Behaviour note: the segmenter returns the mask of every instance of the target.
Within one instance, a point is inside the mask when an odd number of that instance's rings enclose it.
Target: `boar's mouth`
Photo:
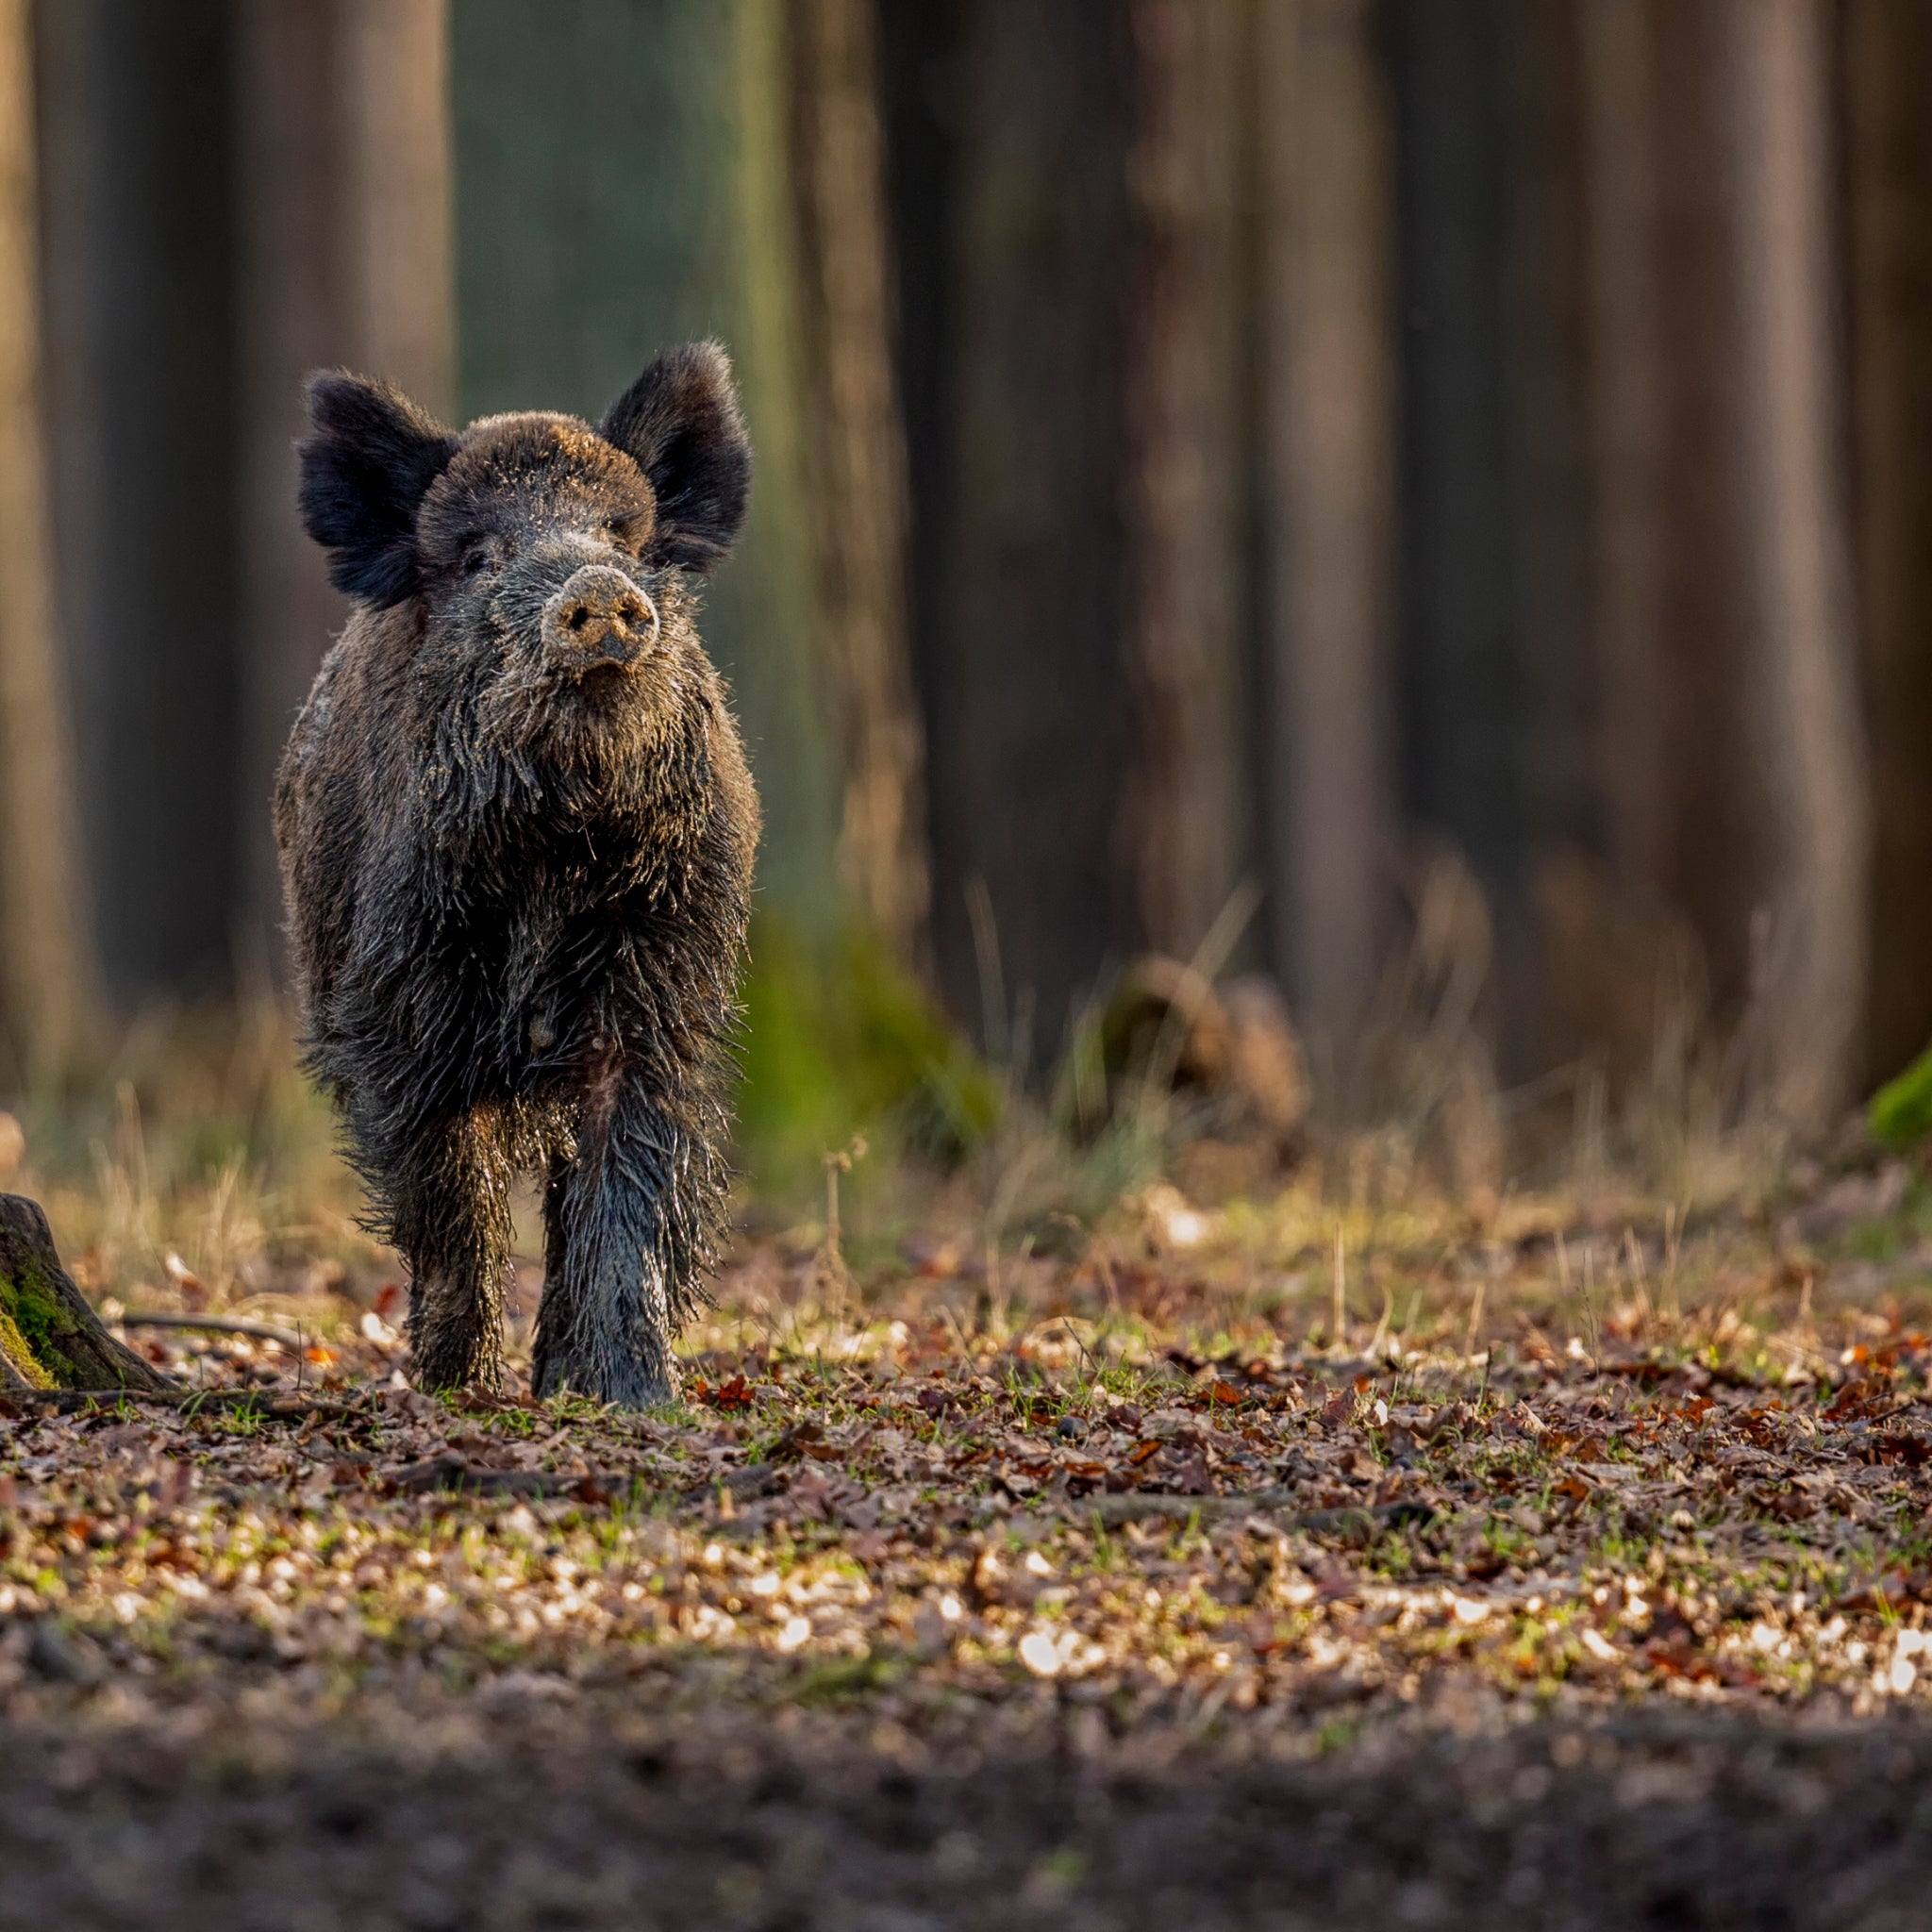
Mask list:
[[[611,702],[631,682],[633,660],[605,658],[575,669],[571,681],[579,697],[594,707]]]
[[[545,603],[540,620],[545,667],[592,699],[610,696],[628,680],[633,670],[655,647],[661,633],[661,619],[655,601],[624,572],[609,565],[594,564],[578,569]]]

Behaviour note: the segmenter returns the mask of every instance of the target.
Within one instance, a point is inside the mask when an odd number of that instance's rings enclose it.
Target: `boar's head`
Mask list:
[[[661,357],[609,409],[595,428],[571,416],[531,412],[484,418],[458,434],[436,423],[389,386],[333,372],[311,377],[308,397],[313,431],[301,446],[301,508],[308,530],[328,551],[331,581],[368,609],[412,632],[418,735],[434,741],[437,765],[473,803],[501,794],[507,775],[563,807],[574,790],[591,798],[649,767],[652,749],[676,729],[705,675],[687,575],[705,571],[728,549],[743,521],[751,458],[724,350],[700,342]]]

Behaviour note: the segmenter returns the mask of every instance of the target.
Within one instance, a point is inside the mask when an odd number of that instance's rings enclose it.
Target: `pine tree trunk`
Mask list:
[[[236,363],[230,0],[51,0],[35,11],[43,123],[45,344],[58,580],[92,930],[108,994],[121,1005],[210,991],[228,977],[240,892],[242,829],[236,803],[240,641],[237,465],[242,425]]]
[[[1871,902],[1868,774],[1857,698],[1842,456],[1842,391],[1831,296],[1836,266],[1830,230],[1836,167],[1824,0],[1724,0],[1726,43],[1719,71],[1732,81],[1727,128],[1737,184],[1737,283],[1742,293],[1740,348],[1748,390],[1743,433],[1734,458],[1751,539],[1748,558],[1757,659],[1744,690],[1760,772],[1768,783],[1774,869],[1756,991],[1768,1036],[1767,1093],[1780,1117],[1817,1127],[1852,1098],[1863,1049]]]
[[[1866,729],[1871,757],[1874,825],[1868,1079],[1885,1079],[1912,1058],[1932,1036],[1932,119],[1924,112],[1924,76],[1932,71],[1932,11],[1919,0],[1851,0],[1845,14],[1856,487],[1859,505],[1857,571]]]
[[[1120,493],[1125,263],[1126,51],[1120,17],[1109,7],[1041,7],[1033,0],[983,0],[964,9],[955,56],[924,83],[945,88],[958,114],[953,182],[943,207],[951,351],[940,379],[934,491],[920,508],[938,516],[922,693],[929,754],[936,948],[947,1001],[959,1015],[983,1012],[987,1043],[1001,1049],[1009,1016],[1040,1062],[1052,1057],[1081,995],[1092,991],[1123,915],[1116,884],[1118,777],[1125,743]]]
[[[1306,1033],[1330,1067],[1347,1069],[1381,962],[1392,829],[1390,606],[1393,405],[1388,262],[1391,216],[1387,102],[1369,0],[1302,0],[1262,7],[1259,63],[1264,110],[1264,303],[1271,354],[1263,408],[1272,507],[1263,530],[1268,598],[1271,886],[1274,943]]]
[[[1126,648],[1134,682],[1136,724],[1124,835],[1142,936],[1157,951],[1189,959],[1232,897],[1250,861],[1241,483],[1244,477],[1243,284],[1240,226],[1247,12],[1238,0],[1135,0],[1129,8],[1135,126],[1128,162],[1133,227],[1126,376]]]
[[[0,0],[0,1081],[23,1078],[58,1065],[74,1044],[91,1003],[93,979],[83,931],[66,699],[60,674],[43,417],[34,97],[27,0]]]
[[[1402,791],[1406,818],[1452,842],[1493,898],[1508,899],[1519,889],[1524,839],[1518,529],[1515,517],[1521,286],[1510,218],[1518,160],[1511,77],[1513,10],[1507,0],[1402,0],[1387,11],[1395,112],[1399,243],[1395,308],[1402,316],[1399,680],[1402,692]]]
[[[454,408],[455,287],[447,53],[449,0],[337,0],[342,9],[340,86],[347,192],[344,211],[345,275],[352,298],[349,319],[362,358],[431,411],[445,416]]]
[[[1750,1099],[1804,1126],[1820,1123],[1851,1091],[1863,1006],[1868,900],[1866,808],[1845,560],[1847,512],[1839,486],[1837,361],[1829,315],[1831,154],[1823,13],[1815,0],[1596,0],[1588,10],[1594,408],[1600,478],[1595,545],[1605,726],[1599,760],[1613,879],[1633,901],[1673,909],[1694,931],[1716,1022],[1750,1024]]]
[[[1591,552],[1595,652],[1603,667],[1601,728],[1591,774],[1603,793],[1607,863],[1639,894],[1663,892],[1670,791],[1665,771],[1663,668],[1659,660],[1663,556],[1670,516],[1659,487],[1666,458],[1656,234],[1659,192],[1655,119],[1657,104],[1648,6],[1624,0],[1583,0],[1582,22],[1589,218],[1587,265],[1594,503]]]
[[[815,515],[818,657],[828,676],[840,759],[839,867],[847,901],[907,969],[926,972],[930,883],[925,840],[924,746],[911,675],[906,581],[908,510],[905,437],[894,368],[891,258],[874,0],[793,0],[789,18],[793,93],[793,158],[802,267],[802,325],[811,434],[807,438],[808,486]]]

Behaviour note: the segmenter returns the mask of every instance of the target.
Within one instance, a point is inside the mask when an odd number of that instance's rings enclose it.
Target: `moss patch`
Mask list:
[[[18,1372],[37,1386],[53,1388],[70,1379],[74,1365],[61,1342],[75,1331],[74,1321],[40,1273],[29,1265],[13,1275],[0,1275],[0,1349]]]
[[[39,1270],[28,1262],[14,1275],[0,1278],[0,1308],[39,1366],[58,1381],[64,1381],[75,1367],[64,1343],[74,1331],[74,1319]]]
[[[52,1388],[56,1386],[54,1379],[37,1357],[6,1305],[11,1298],[11,1286],[0,1280],[0,1354],[20,1376],[35,1388]]]
[[[1932,1048],[1880,1091],[1871,1103],[1870,1126],[1874,1136],[1884,1143],[1907,1150],[1932,1135]]]
[[[907,1150],[948,1167],[987,1140],[997,1124],[1002,1097],[1001,1082],[948,1024],[928,994],[900,969],[877,939],[857,928],[820,941],[782,917],[764,913],[754,923],[741,1057],[744,1077],[739,1104],[739,1156],[766,1194],[812,1196],[823,1184],[822,1156],[862,1132],[883,1157]]]

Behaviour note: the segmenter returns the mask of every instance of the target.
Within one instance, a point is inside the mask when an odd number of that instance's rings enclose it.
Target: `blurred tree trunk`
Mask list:
[[[1396,128],[1401,423],[1398,661],[1401,791],[1407,820],[1470,866],[1493,925],[1493,957],[1485,968],[1472,924],[1461,969],[1484,978],[1475,1031],[1507,1074],[1524,1078],[1548,1066],[1550,989],[1530,900],[1550,847],[1574,846],[1588,827],[1578,748],[1585,730],[1580,565],[1583,460],[1578,297],[1578,81],[1573,9],[1526,7],[1518,0],[1397,0],[1386,9]]]
[[[908,970],[928,970],[929,873],[925,842],[924,738],[912,685],[906,582],[908,509],[905,436],[893,360],[892,272],[874,0],[793,0],[789,13],[794,172],[802,278],[801,328],[812,435],[807,439],[808,487],[816,520],[818,658],[828,673],[841,764],[840,873],[849,902]]]
[[[1588,269],[1595,489],[1593,601],[1598,656],[1605,661],[1603,726],[1595,775],[1606,791],[1609,863],[1640,891],[1662,891],[1669,791],[1665,770],[1661,561],[1670,515],[1657,495],[1665,454],[1656,231],[1659,198],[1656,123],[1657,105],[1648,7],[1624,0],[1585,0],[1583,17],[1590,218]]]
[[[1093,986],[1122,919],[1115,891],[1117,776],[1124,752],[1121,499],[1127,56],[1119,16],[1108,7],[1041,7],[1032,0],[984,0],[961,10],[889,8],[897,87],[911,94],[901,123],[936,122],[938,202],[899,202],[909,283],[937,252],[948,353],[908,397],[932,439],[914,465],[928,486],[916,513],[935,516],[916,658],[927,737],[936,948],[942,988],[956,1013],[981,1013],[989,1044],[1002,1047],[1008,1014],[1035,1014],[1028,1045],[1051,1055],[1080,993]]]
[[[1599,762],[1614,884],[1636,902],[1678,909],[1695,930],[1718,1021],[1753,1021],[1753,1092],[1791,1122],[1815,1124],[1845,1096],[1857,1063],[1866,951],[1866,818],[1846,579],[1827,219],[1833,177],[1820,0],[1593,0],[1587,11],[1595,434],[1600,463],[1595,553],[1605,726]]]
[[[331,639],[346,620],[347,603],[328,586],[324,557],[303,531],[297,514],[295,444],[305,426],[300,386],[308,369],[361,361],[355,352],[342,272],[340,111],[336,85],[340,19],[334,6],[246,0],[238,8],[242,304],[243,491],[242,495],[244,620],[243,753],[237,801],[245,832],[249,910],[264,955],[270,953],[280,902],[267,802],[285,734]]]
[[[1552,1052],[1596,1064],[1621,1097],[1654,1077],[1660,1042],[1679,1020],[1706,1017],[1713,969],[1732,1017],[1743,1004],[1744,964],[1731,939],[1736,910],[1704,905],[1674,862],[1686,787],[1707,772],[1713,791],[1690,815],[1709,817],[1733,791],[1730,718],[1721,693],[1735,626],[1719,620],[1728,573],[1713,567],[1708,604],[1687,622],[1675,617],[1671,565],[1679,523],[1690,518],[1722,556],[1707,525],[1719,493],[1670,393],[1673,355],[1682,360],[1717,299],[1705,273],[1720,221],[1712,157],[1695,149],[1697,119],[1663,93],[1657,12],[1649,0],[1582,0],[1575,18],[1580,78],[1583,438],[1590,478],[1583,547],[1586,619],[1577,628],[1591,673],[1574,758],[1589,807],[1586,838],[1550,856],[1536,881]],[[1697,275],[1682,341],[1673,341],[1665,281],[1674,275]],[[1749,827],[1721,817],[1724,834],[1750,851]],[[1667,221],[1666,182],[1676,169],[1693,171],[1680,182]],[[1689,706],[1700,660],[1719,668]],[[1696,399],[1706,365],[1692,358],[1690,391]]]
[[[1852,614],[1840,347],[1832,292],[1838,281],[1830,222],[1837,182],[1824,0],[1726,0],[1730,46],[1718,71],[1733,77],[1729,134],[1740,198],[1737,278],[1743,294],[1740,346],[1750,398],[1737,460],[1749,525],[1752,608],[1758,659],[1743,691],[1761,695],[1753,737],[1769,781],[1774,871],[1756,994],[1766,1015],[1768,1091],[1784,1119],[1815,1125],[1851,1099],[1863,1051],[1870,916],[1870,808]]]
[[[1519,162],[1512,66],[1516,54],[1512,0],[1401,0],[1387,11],[1394,100],[1398,251],[1395,311],[1402,317],[1399,675],[1402,693],[1401,769],[1406,817],[1453,841],[1492,897],[1510,899],[1519,889],[1525,843],[1517,507],[1522,307],[1513,218]]]
[[[447,50],[449,0],[341,0],[343,43],[337,79],[342,96],[347,283],[353,295],[349,318],[367,363],[431,410],[445,417],[454,408],[454,299],[451,158]]]
[[[1518,341],[1514,502],[1516,611],[1524,644],[1525,718],[1518,755],[1533,846],[1591,847],[1601,831],[1590,756],[1596,691],[1588,649],[1589,608],[1586,561],[1589,506],[1587,271],[1584,166],[1584,58],[1577,8],[1517,7],[1507,58],[1515,104],[1517,168],[1509,214],[1511,283]]]
[[[75,1043],[94,988],[80,910],[80,878],[65,694],[60,673],[43,416],[40,252],[33,73],[27,0],[0,0],[0,1079],[10,1081],[58,1065]]]
[[[92,929],[108,993],[125,1005],[221,986],[231,963],[242,848],[235,796],[238,752],[238,386],[236,380],[232,25],[228,0],[49,0],[35,12],[43,128],[46,371],[60,628],[65,642]]]
[[[1518,749],[1525,822],[1522,997],[1504,991],[1501,1033],[1506,1078],[1601,1059],[1605,1027],[1615,1024],[1599,993],[1603,953],[1565,917],[1582,891],[1596,894],[1604,874],[1602,803],[1594,758],[1601,692],[1593,650],[1589,559],[1593,477],[1591,467],[1589,254],[1586,182],[1588,71],[1581,8],[1515,8],[1510,65],[1517,123],[1510,277],[1520,347],[1515,375],[1515,586],[1524,697]],[[1552,1110],[1574,1105],[1574,1096],[1548,1090]],[[1648,1024],[1634,1029],[1648,1050]]]
[[[1123,832],[1141,929],[1156,950],[1191,958],[1251,864],[1242,534],[1245,416],[1240,166],[1244,158],[1241,124],[1250,92],[1242,58],[1251,51],[1242,0],[1133,0],[1127,11],[1132,46],[1134,133],[1127,159],[1132,225],[1125,382],[1126,649],[1134,681],[1135,728]]]
[[[1391,213],[1388,109],[1370,0],[1299,0],[1261,7],[1257,69],[1264,111],[1263,300],[1270,354],[1262,408],[1269,491],[1262,539],[1266,558],[1270,861],[1274,945],[1306,1030],[1337,1069],[1348,1068],[1381,962],[1393,823],[1388,578],[1391,554],[1393,401],[1389,275]]]
[[[1932,71],[1932,11],[1919,0],[1850,0],[1845,13],[1856,462],[1859,537],[1857,565],[1866,727],[1871,758],[1874,822],[1870,1028],[1865,1077],[1875,1081],[1898,1071],[1932,1038],[1932,117],[1924,112],[1924,82]]]
[[[327,584],[324,558],[302,531],[295,507],[294,441],[302,431],[301,378],[315,366],[347,366],[391,380],[434,412],[448,412],[453,401],[454,304],[446,61],[447,0],[242,0],[238,10],[243,370],[245,394],[243,751],[239,806],[247,844],[249,914],[259,944],[273,934],[280,908],[267,804],[286,731],[347,608]]]

